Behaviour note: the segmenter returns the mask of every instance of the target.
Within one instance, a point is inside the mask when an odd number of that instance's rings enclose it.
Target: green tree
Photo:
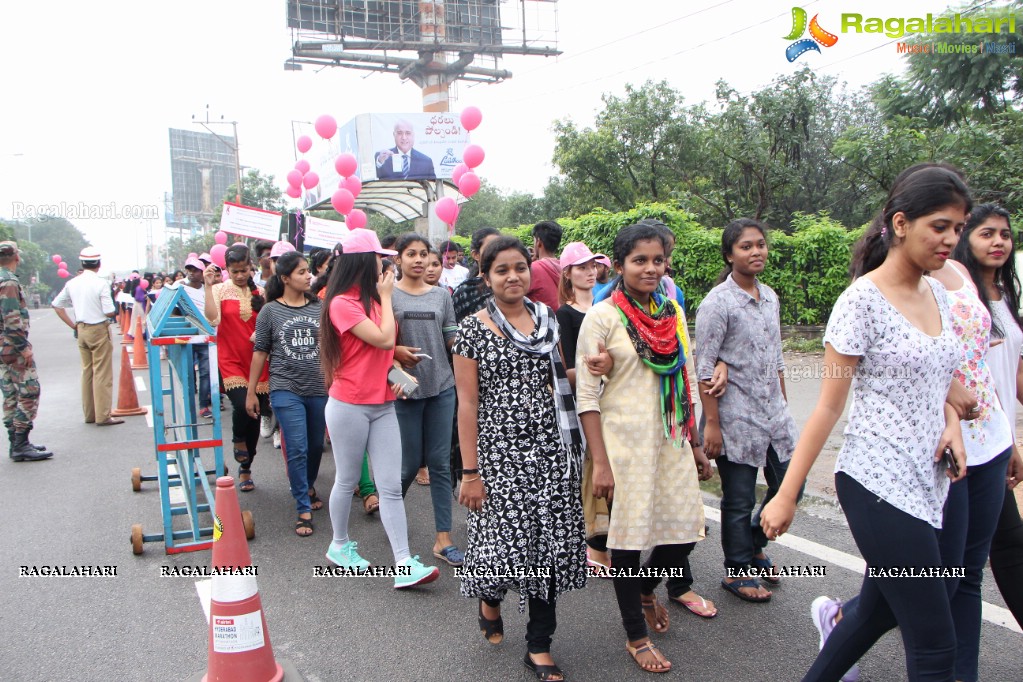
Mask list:
[[[243,180],[242,205],[282,213],[281,233],[286,233],[288,224],[287,209],[283,193],[274,183],[274,175],[265,176],[257,169],[249,169]],[[223,207],[222,203],[216,207],[210,228],[216,229],[220,223]],[[233,184],[228,187],[223,200],[234,202],[237,192],[237,185]]]
[[[43,216],[11,224],[20,248],[29,260],[30,271],[39,273],[39,281],[53,289],[63,288],[64,281],[57,276],[57,267],[51,260],[51,255],[58,254],[68,263],[68,268],[73,276],[79,266],[78,255],[82,249],[90,245],[84,234],[69,221],[61,217]],[[36,249],[29,247],[30,243],[35,245]]]

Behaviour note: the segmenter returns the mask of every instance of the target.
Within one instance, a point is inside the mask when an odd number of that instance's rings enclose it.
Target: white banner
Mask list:
[[[303,219],[305,230],[304,245],[311,247],[319,247],[331,249],[339,242],[343,242],[350,232],[347,226],[342,222],[323,219],[305,215]]]
[[[276,242],[280,239],[281,231],[281,214],[256,208],[244,206],[230,202],[224,202],[222,217],[219,229],[228,233]]]

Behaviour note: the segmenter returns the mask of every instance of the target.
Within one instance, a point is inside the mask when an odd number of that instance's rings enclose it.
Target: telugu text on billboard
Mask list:
[[[453,169],[462,159],[463,150],[469,143],[469,132],[462,127],[457,114],[449,113],[416,113],[412,114],[370,114],[370,132],[373,152],[372,165],[364,170],[362,179],[397,180],[429,180],[439,178],[450,179]]]

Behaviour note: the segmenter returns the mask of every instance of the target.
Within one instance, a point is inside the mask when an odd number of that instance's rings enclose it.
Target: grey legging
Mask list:
[[[407,523],[401,489],[402,452],[399,428],[393,402],[377,405],[365,405],[349,404],[330,397],[325,409],[327,427],[332,436],[332,448],[337,472],[328,503],[335,543],[339,546],[349,541],[348,526],[352,497],[361,477],[364,453],[368,452],[380,500],[380,516],[391,545],[395,564],[409,557]]]

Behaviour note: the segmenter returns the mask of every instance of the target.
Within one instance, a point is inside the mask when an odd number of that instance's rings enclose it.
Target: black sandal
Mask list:
[[[295,526],[295,533],[300,537],[310,537],[313,533],[313,528],[312,519],[304,519],[298,516]],[[299,530],[303,530],[307,529],[311,532],[305,533],[300,533]]]
[[[563,682],[567,679],[563,673],[557,665],[544,665],[535,663],[532,659],[528,650],[525,655],[524,662],[525,666],[532,671],[541,682]]]
[[[308,495],[310,502],[311,510],[315,511],[319,510],[323,508],[323,503],[316,493],[315,489],[311,489],[308,491]]]
[[[234,460],[241,465],[242,468],[248,468],[248,466],[251,462],[252,458],[249,452],[235,449],[233,451]]]
[[[486,618],[483,614],[482,609],[483,601],[479,599],[478,614],[478,622],[485,639],[490,643],[495,645],[500,644],[503,639],[503,620],[500,616],[496,619],[492,620]]]

